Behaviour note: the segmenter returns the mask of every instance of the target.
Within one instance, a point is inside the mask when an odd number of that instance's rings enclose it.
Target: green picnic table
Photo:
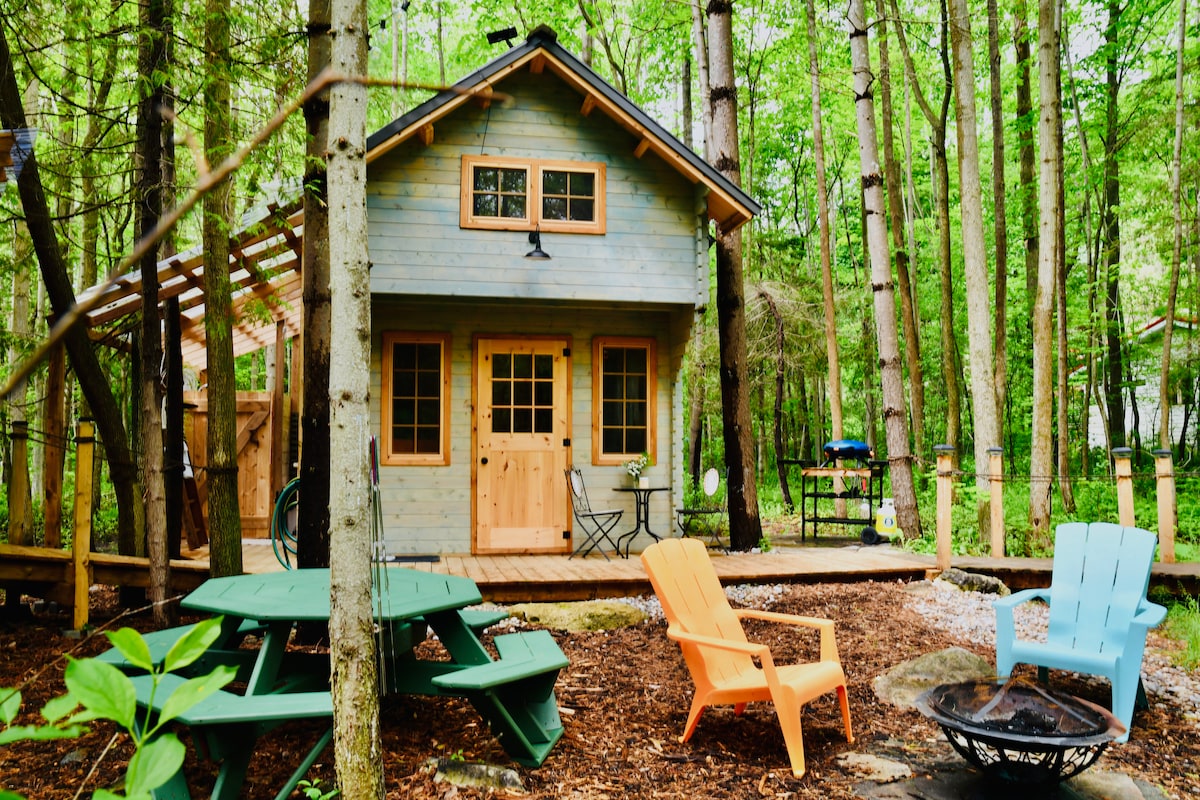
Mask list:
[[[547,631],[535,631],[500,635],[493,639],[499,658],[493,658],[476,633],[488,616],[464,608],[482,601],[477,585],[470,579],[389,566],[378,569],[371,607],[382,632],[379,672],[383,691],[466,697],[483,716],[508,753],[519,763],[538,767],[563,733],[553,689],[559,671],[569,663]],[[203,662],[207,669],[218,663],[235,664],[246,687],[244,696],[223,690],[192,708],[179,720],[205,741],[210,757],[222,763],[211,797],[215,800],[232,800],[239,795],[257,738],[275,726],[297,719],[331,719],[328,657],[286,652],[286,646],[295,623],[330,619],[330,575],[328,569],[306,569],[209,579],[181,602],[186,610],[224,615],[222,636]],[[277,797],[286,798],[331,739],[329,732],[319,738]],[[450,653],[449,662],[418,659],[414,650],[430,629]],[[157,709],[171,692],[160,690],[151,698],[149,675],[134,676],[139,704]],[[157,800],[191,800],[182,772],[154,794]],[[246,630],[262,636],[257,653],[237,645]],[[171,633],[163,630],[158,648],[165,654]]]

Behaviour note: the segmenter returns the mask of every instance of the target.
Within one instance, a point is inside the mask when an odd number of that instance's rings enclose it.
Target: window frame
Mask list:
[[[657,339],[653,337],[605,336],[593,337],[592,368],[592,464],[598,466],[618,466],[644,451],[613,453],[604,451],[603,434],[603,381],[604,377],[603,350],[610,347],[628,349],[642,348],[646,350],[647,373],[646,378],[647,399],[646,452],[653,463],[657,463],[657,375],[658,371],[657,354]]]
[[[382,465],[435,466],[448,466],[450,461],[451,355],[451,334],[441,332],[421,332],[389,331],[382,334],[382,365],[380,413],[381,447],[380,460]],[[425,344],[436,343],[441,346],[441,374],[440,379],[441,395],[439,428],[439,453],[419,453],[397,452],[393,450],[392,420],[392,409],[394,396],[393,381],[394,346],[398,344]]]
[[[460,191],[460,227],[466,229],[503,230],[532,230],[539,227],[541,231],[600,235],[606,233],[606,165],[602,162],[579,162],[558,160],[463,154],[461,162]],[[520,218],[480,216],[474,215],[474,171],[476,167],[490,167],[509,170],[524,169],[526,173],[527,203],[525,216]],[[564,220],[548,220],[542,218],[542,196],[543,174],[548,171],[562,171],[570,173],[589,173],[593,175],[594,187],[594,217],[592,221]]]

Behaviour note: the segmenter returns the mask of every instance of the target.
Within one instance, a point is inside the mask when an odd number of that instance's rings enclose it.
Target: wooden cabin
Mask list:
[[[523,42],[369,137],[367,188],[373,324],[371,414],[379,445],[383,524],[388,554],[476,553],[570,553],[578,543],[564,471],[572,463],[582,470],[594,507],[626,509],[616,534],[635,526],[634,495],[611,490],[630,484],[623,463],[648,452],[652,493],[647,522],[659,534],[673,535],[673,508],[682,501],[684,424],[680,372],[696,312],[708,303],[710,224],[739,227],[760,210],[755,202],[557,43],[554,32],[540,27]],[[234,332],[235,354],[274,342],[277,359],[299,330],[302,209],[286,205],[232,239],[231,268],[235,308],[258,301],[270,314],[244,315]],[[242,510],[244,531],[265,534],[271,499],[283,484],[287,434],[279,414],[303,404],[275,389],[268,416],[239,411],[239,442],[258,443],[240,462],[242,497],[259,499]],[[160,263],[160,297],[180,297],[183,310],[183,359],[204,381],[202,266],[198,250]],[[93,326],[137,310],[140,278],[132,273],[88,316]],[[259,473],[271,463],[269,483]]]
[[[672,509],[682,500],[684,427],[680,371],[696,312],[709,300],[709,221],[737,227],[758,211],[757,204],[557,43],[554,32],[539,27],[526,41],[369,137],[367,197],[373,304],[372,421],[380,435],[380,481],[387,550],[391,553],[569,553],[577,543],[564,471],[571,463],[581,468],[594,508],[625,507],[618,532],[634,527],[633,494],[611,491],[630,481],[622,463],[646,451],[651,457],[650,484],[672,488],[650,495],[650,529],[672,535]],[[488,89],[507,97],[488,99]]]

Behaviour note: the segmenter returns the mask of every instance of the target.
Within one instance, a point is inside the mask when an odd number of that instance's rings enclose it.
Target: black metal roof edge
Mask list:
[[[762,206],[647,114],[632,101],[558,43],[556,32],[544,25],[536,28],[528,35],[524,43],[511,48],[503,54],[454,84],[452,88],[441,92],[403,115],[367,138],[367,150],[372,150],[417,121],[429,115],[467,89],[485,80],[535,50],[542,49],[568,66],[597,92],[628,114],[695,168],[708,180],[746,207],[753,216],[762,212]]]

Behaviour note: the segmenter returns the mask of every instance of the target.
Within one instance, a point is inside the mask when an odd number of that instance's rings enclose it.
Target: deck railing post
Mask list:
[[[1003,498],[1003,449],[999,447],[988,448],[990,480],[989,486],[990,490],[991,555],[995,558],[1001,558],[1005,556],[1006,543]]]
[[[1114,460],[1118,507],[1118,520],[1120,525],[1127,527],[1135,527],[1135,520],[1132,478],[1132,449],[1127,447],[1121,447],[1111,450]]]
[[[953,469],[955,448],[947,444],[934,446],[936,457],[936,489],[937,493],[936,506],[936,565],[938,570],[944,571],[951,568],[952,540]]]
[[[1175,563],[1175,534],[1178,523],[1178,515],[1175,480],[1173,466],[1172,454],[1170,450],[1160,449],[1154,451],[1156,471],[1156,488],[1158,519],[1159,553],[1162,563]]]
[[[73,617],[73,629],[79,631],[87,625],[89,614],[89,593],[91,582],[91,538],[94,426],[90,420],[81,419],[77,425],[76,444],[76,466],[72,547],[74,604]]]
[[[23,420],[12,420],[10,433],[12,462],[11,476],[8,487],[8,543],[14,545],[33,545],[30,529],[26,524],[31,502],[28,457],[28,433],[27,422]]]

